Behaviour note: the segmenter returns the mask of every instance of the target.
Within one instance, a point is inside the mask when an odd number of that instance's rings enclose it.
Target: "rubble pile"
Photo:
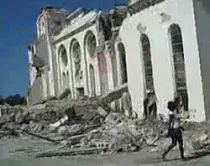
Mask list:
[[[0,138],[4,136],[17,136],[22,134],[26,134],[35,137],[49,141],[56,144],[64,144],[71,148],[89,148],[102,149],[103,152],[110,152],[114,153],[124,151],[122,152],[136,151],[146,146],[154,146],[157,141],[165,130],[166,132],[166,124],[161,121],[156,121],[152,123],[148,123],[137,119],[133,120],[129,119],[123,114],[104,110],[104,105],[99,103],[98,99],[92,98],[83,98],[79,100],[58,100],[48,101],[47,103],[33,106],[28,108],[24,107],[16,107],[16,110],[6,116],[0,118]]]
[[[56,146],[62,146],[71,151],[57,152],[46,152],[37,154],[37,157],[44,157],[66,155],[77,155],[81,154],[129,152],[137,151],[146,147],[156,147],[160,149],[164,148],[165,144],[171,140],[165,138],[167,132],[168,126],[166,121],[163,116],[159,116],[159,120],[149,121],[145,121],[138,119],[130,119],[122,113],[112,111],[110,107],[99,100],[95,98],[82,98],[78,100],[55,100],[49,101],[44,104],[36,105],[28,108],[19,106],[10,108],[11,109],[7,115],[0,117],[0,139],[3,137],[19,136],[24,135],[35,137],[52,143]],[[205,154],[210,153],[210,129],[208,123],[200,124],[186,122],[184,125],[185,129],[184,138],[185,147],[186,151],[195,154]]]
[[[201,156],[205,155],[210,154],[210,134],[209,121],[206,121],[208,122],[198,124],[195,123],[190,125],[190,128],[186,128],[189,129],[186,131],[185,138],[183,139],[187,140],[191,140],[190,141],[186,141],[186,145],[187,153],[192,155],[195,156]]]

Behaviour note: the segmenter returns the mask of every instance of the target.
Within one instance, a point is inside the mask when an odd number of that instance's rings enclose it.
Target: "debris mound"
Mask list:
[[[33,137],[50,142],[56,146],[65,146],[65,151],[60,152],[48,151],[37,154],[36,157],[43,157],[69,155],[79,155],[107,153],[129,152],[138,151],[147,147],[155,147],[159,149],[165,148],[162,146],[167,142],[165,137],[167,134],[168,125],[166,120],[160,115],[159,120],[145,121],[138,119],[130,119],[125,114],[118,112],[114,112],[105,101],[97,98],[90,98],[84,97],[77,100],[64,99],[62,100],[50,100],[43,104],[36,105],[31,107],[23,107],[19,106],[6,108],[7,113],[0,117],[0,139],[4,137],[15,137],[25,135]],[[186,131],[184,134],[185,149],[195,155],[208,154],[210,151],[210,129],[206,123],[201,124],[191,123],[188,122],[184,124]]]

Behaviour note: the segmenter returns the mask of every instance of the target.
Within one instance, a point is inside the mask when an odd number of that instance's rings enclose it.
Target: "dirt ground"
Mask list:
[[[176,165],[183,166],[210,166],[210,156],[206,156],[201,158],[196,159],[192,159],[184,162],[179,160],[179,154],[177,148],[168,155],[168,160],[170,161],[164,162],[160,161],[159,158],[160,153],[156,152],[152,152],[152,150],[148,149],[135,153],[125,153],[114,155],[83,156],[71,157],[47,158],[41,159],[37,159],[34,157],[36,153],[42,151],[51,150],[55,148],[51,143],[46,142],[26,137],[19,137],[21,138],[4,139],[0,141],[0,166],[38,166],[36,165],[44,166],[102,166],[160,166],[178,166]],[[58,146],[55,150],[59,150]]]

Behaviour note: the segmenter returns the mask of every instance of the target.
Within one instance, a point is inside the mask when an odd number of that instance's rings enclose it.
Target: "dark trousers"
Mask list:
[[[171,150],[177,145],[177,141],[179,145],[179,149],[181,158],[184,158],[184,153],[183,142],[183,138],[181,129],[177,128],[179,129],[172,129],[170,133],[170,136],[172,141],[170,145],[164,150],[163,157],[165,157],[169,152]]]

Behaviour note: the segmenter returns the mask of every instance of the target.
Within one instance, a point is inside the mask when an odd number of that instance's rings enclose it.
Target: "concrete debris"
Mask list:
[[[98,112],[101,116],[105,116],[104,117],[108,115],[108,114],[103,108],[99,107],[97,110],[97,114]]]
[[[97,149],[93,148],[88,148],[90,149],[79,149],[63,152],[48,152],[40,153],[35,156],[38,158],[49,157],[64,156],[68,156],[83,155],[98,154],[102,153],[104,150],[104,148]]]
[[[111,103],[111,102],[121,98],[123,96],[123,92],[124,93],[128,92],[128,86],[129,85],[126,84],[122,85],[117,88],[109,93],[106,94],[101,97],[100,100],[101,100],[105,103]]]
[[[69,119],[67,115],[66,115],[58,121],[56,123],[52,124],[49,125],[52,131],[53,130],[54,130],[62,124],[64,123]]]
[[[133,152],[149,146],[156,147],[156,151],[164,147],[162,146],[171,140],[166,138],[168,126],[165,118],[160,114],[158,119],[151,122],[138,119],[135,119],[122,113],[114,112],[103,108],[105,107],[98,98],[82,98],[78,100],[70,100],[70,99],[47,101],[47,103],[27,108],[17,107],[13,108],[13,110],[10,114],[0,117],[0,138],[14,136],[21,136],[21,134],[47,141],[56,145],[54,146],[61,145],[76,150],[61,152],[49,152],[37,154],[37,157],[45,157],[88,154],[99,153]],[[184,133],[185,149],[190,151],[193,154],[198,154],[200,150],[202,154],[210,152],[210,128],[206,127],[204,131],[203,128],[206,124],[198,124],[185,122],[184,127],[188,132]],[[123,95],[125,87],[120,90]],[[105,96],[106,100],[110,100],[109,97]],[[191,131],[197,131],[195,132],[189,132]]]
[[[17,112],[15,118],[15,122],[19,123],[17,124],[21,124],[25,123],[25,124],[29,123],[29,112],[27,111],[20,110],[22,111]]]
[[[65,90],[59,97],[60,100],[67,98],[71,93],[72,92],[68,89],[65,89]]]
[[[196,153],[197,155],[199,151],[201,152],[202,150],[202,153],[210,153],[210,130],[207,131],[195,133],[192,137],[193,138],[191,142],[192,144],[193,150],[195,150],[191,153]]]
[[[58,141],[51,139],[47,137],[45,137],[41,135],[30,132],[26,130],[22,130],[22,132],[32,136],[38,138],[48,141],[55,143],[58,143]]]

